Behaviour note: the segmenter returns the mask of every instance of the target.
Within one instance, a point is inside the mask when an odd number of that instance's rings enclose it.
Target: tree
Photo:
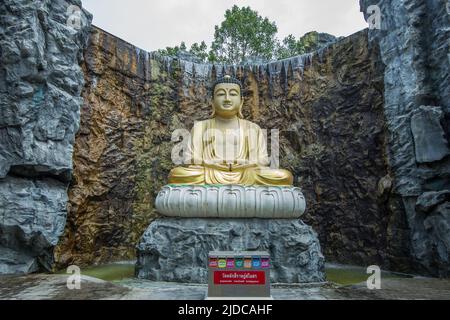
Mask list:
[[[215,26],[214,41],[212,42],[209,60],[238,64],[247,58],[256,57],[262,57],[268,60],[272,59],[276,46],[276,39],[277,27],[275,22],[270,22],[267,18],[263,18],[249,7],[245,7],[239,8],[236,4],[230,9],[226,10],[224,17],[225,19],[220,26]]]
[[[327,44],[336,40],[336,37],[326,33],[319,33],[315,31],[307,33],[298,39],[298,40],[291,34],[284,38],[282,42],[277,44],[276,55],[276,59],[283,59],[297,55],[304,54],[319,49]]]
[[[283,39],[282,43],[277,43],[276,56],[277,59],[283,59],[294,56],[299,54],[298,45],[297,41],[294,36],[291,34],[289,35]]]
[[[179,46],[171,47],[167,47],[164,49],[157,50],[159,54],[166,56],[173,56],[171,57],[183,56],[184,58],[189,57],[193,61],[201,63],[202,62],[206,62],[210,56],[208,52],[208,48],[205,42],[203,40],[200,44],[196,43],[192,44],[189,52],[184,41]]]
[[[314,51],[332,42],[336,41],[336,37],[326,33],[319,33],[315,31],[310,32],[297,39],[291,34],[284,38],[281,42],[276,39],[277,28],[275,22],[271,22],[266,18],[262,18],[257,11],[253,11],[250,7],[244,7],[240,8],[235,5],[230,9],[226,10],[224,17],[225,19],[220,26],[215,26],[214,40],[211,45],[211,49],[208,53],[208,47],[204,41],[192,44],[188,52],[185,42],[181,42],[180,46],[170,47],[158,51],[161,55],[175,56],[195,62],[223,62],[233,64],[238,64],[245,61],[268,61],[274,59],[283,59],[302,54]]]
[[[159,49],[158,52],[159,53],[162,55],[167,56],[177,56],[177,54],[181,51],[186,51],[187,48],[185,43],[183,40],[180,45],[180,46],[171,47],[167,47],[164,49]]]
[[[190,47],[189,53],[195,56],[201,60],[203,62],[205,62],[206,61],[208,57],[207,46],[205,42],[203,40],[200,45],[197,43],[192,44],[191,49]]]

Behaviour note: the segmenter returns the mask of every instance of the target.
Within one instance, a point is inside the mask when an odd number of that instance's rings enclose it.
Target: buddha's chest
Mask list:
[[[216,130],[215,135],[215,139],[216,145],[220,146],[221,145],[232,145],[236,146],[239,145],[241,138],[241,134],[238,129],[229,129],[227,130]]]
[[[214,149],[217,156],[223,159],[230,160],[235,160],[239,157],[240,151],[242,147],[242,133],[238,130],[229,129],[224,131],[217,130],[215,137]]]

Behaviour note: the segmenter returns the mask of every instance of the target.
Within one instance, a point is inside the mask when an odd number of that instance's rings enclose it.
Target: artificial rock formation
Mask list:
[[[141,50],[97,28],[91,28],[88,46],[82,55],[91,16],[81,10],[81,29],[69,18],[74,12],[70,5],[82,6],[78,0],[13,1],[5,0],[0,4],[0,102],[0,272],[29,271],[51,267],[53,248],[65,224],[65,230],[55,253],[59,267],[74,263],[82,265],[135,257],[135,244],[151,220],[155,218],[154,200],[172,167],[171,151],[178,138],[170,136],[174,129],[190,129],[195,121],[209,118],[211,110],[206,96],[213,80],[225,71],[236,75],[244,82],[245,92],[244,116],[264,129],[280,129],[280,166],[294,172],[294,185],[302,188],[308,207],[303,219],[317,231],[327,260],[364,265],[375,264],[390,269],[443,276],[449,275],[449,170],[450,104],[448,49],[449,29],[448,8],[446,0],[359,0],[365,14],[369,6],[377,3],[381,11],[381,30],[360,31],[313,53],[272,63],[235,66],[209,65],[183,59],[162,57]],[[80,101],[83,78],[85,83]]]
[[[53,249],[64,229],[66,220],[67,190],[71,178],[73,142],[79,127],[80,106],[82,102],[81,94],[84,78],[80,65],[90,26],[91,15],[81,9],[81,0],[49,1],[3,0],[0,5],[0,169],[0,273],[28,272],[51,269],[53,262]]]
[[[380,13],[380,29],[373,28],[369,32],[370,43],[380,48],[381,57],[386,67],[384,75],[384,113],[386,118],[388,163],[392,188],[387,196],[389,200],[389,214],[392,220],[405,220],[407,230],[390,229],[389,239],[398,243],[400,249],[408,255],[408,264],[413,271],[438,276],[450,276],[450,204],[446,195],[450,189],[450,151],[449,147],[450,129],[450,95],[449,84],[450,62],[448,57],[450,32],[449,6],[447,0],[360,0],[361,8],[367,19],[374,14],[369,9],[369,5],[377,5]]]
[[[73,263],[82,265],[135,257],[135,246],[148,225],[156,216],[154,202],[158,192],[167,182],[168,173],[174,166],[171,160],[172,149],[181,138],[172,135],[175,129],[190,129],[195,121],[211,118],[209,90],[215,78],[226,72],[237,75],[244,83],[244,117],[274,135],[279,134],[280,148],[280,166],[294,173],[294,185],[302,188],[308,204],[303,220],[318,233],[324,255],[330,260],[359,264],[388,263],[387,248],[397,243],[387,241],[387,230],[390,222],[386,216],[385,192],[378,192],[380,184],[388,189],[389,182],[384,152],[383,69],[376,46],[368,46],[366,29],[316,52],[268,64],[233,66],[202,64],[176,58],[169,58],[146,52],[97,28],[93,27],[83,66],[86,82],[83,95],[85,101],[81,111],[81,125],[74,147],[74,177],[69,193],[68,220],[64,236],[57,248],[56,257],[61,266]]]
[[[136,277],[158,281],[172,281],[190,283],[207,283],[207,263],[209,251],[268,251],[271,259],[271,282],[292,283],[302,283],[321,282],[325,281],[324,266],[324,260],[316,233],[308,226],[299,220],[285,219],[240,219],[162,218],[154,221],[144,233],[137,247]]]

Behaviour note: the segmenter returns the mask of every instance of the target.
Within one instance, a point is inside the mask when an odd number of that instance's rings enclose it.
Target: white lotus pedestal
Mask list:
[[[166,185],[159,193],[155,202],[157,211],[164,216],[153,221],[144,233],[137,247],[136,277],[158,281],[169,281],[191,283],[207,283],[208,252],[213,251],[269,251],[271,262],[270,278],[272,283],[308,283],[325,281],[324,270],[324,261],[317,235],[311,227],[302,222],[299,218],[305,211],[305,199],[300,189],[294,187],[225,185],[221,186],[209,185]]]
[[[165,216],[175,217],[222,218],[276,218],[298,218],[304,213],[306,204],[305,199],[300,189],[295,187],[261,186],[248,186],[232,185],[210,186],[206,185],[198,186],[181,186],[167,185],[162,188],[157,197],[155,203],[156,208],[159,213]]]

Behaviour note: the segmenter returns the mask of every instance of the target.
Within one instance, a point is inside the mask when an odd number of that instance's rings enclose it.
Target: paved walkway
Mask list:
[[[0,276],[0,299],[96,299],[170,300],[201,300],[205,298],[208,286],[202,285],[167,283],[133,279],[110,282],[87,276],[82,276],[80,289],[68,290],[67,285],[68,275],[61,275],[36,274],[23,276]],[[383,279],[380,290],[369,290],[364,283],[348,286],[340,286],[331,283],[304,285],[273,285],[271,291],[273,298],[277,300],[316,300],[331,299],[336,300],[351,299],[443,299],[450,300],[450,279],[444,279],[419,278],[389,279]]]

